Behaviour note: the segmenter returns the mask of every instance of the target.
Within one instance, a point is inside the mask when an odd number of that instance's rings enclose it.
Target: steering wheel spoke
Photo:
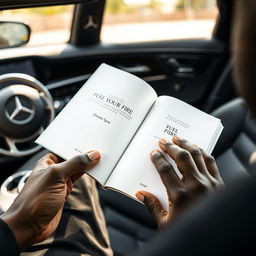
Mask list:
[[[16,141],[10,138],[6,137],[5,138],[6,144],[7,144],[9,148],[10,154],[18,154],[19,150],[18,150],[16,145]]]
[[[44,131],[44,127],[41,127],[38,131],[38,132],[35,136],[35,137],[40,136],[43,132]]]

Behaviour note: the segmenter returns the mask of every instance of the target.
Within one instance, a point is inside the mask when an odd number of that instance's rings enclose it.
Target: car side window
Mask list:
[[[216,20],[218,14],[218,10],[216,0],[139,0],[107,0],[101,36],[101,40],[104,42],[117,43],[126,43],[152,41],[198,38],[210,39]]]
[[[15,21],[22,22],[28,25],[31,29],[31,36],[29,41],[28,46],[44,45],[51,44],[55,44],[67,42],[69,40],[73,14],[74,5],[67,5],[63,6],[42,7],[34,8],[28,8],[24,9],[8,10],[0,12],[0,21]]]

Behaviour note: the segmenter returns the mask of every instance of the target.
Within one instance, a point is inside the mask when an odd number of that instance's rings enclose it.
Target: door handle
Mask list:
[[[149,66],[141,64],[136,65],[132,66],[117,65],[117,67],[127,72],[132,73],[137,73],[135,74],[143,73],[147,73],[151,71],[151,68]]]
[[[173,68],[177,74],[191,74],[195,73],[195,69],[194,66],[188,63],[182,63],[182,61],[179,61],[179,59],[171,57],[172,58],[168,58],[166,64],[167,62],[167,65]],[[190,60],[189,58],[188,60]]]

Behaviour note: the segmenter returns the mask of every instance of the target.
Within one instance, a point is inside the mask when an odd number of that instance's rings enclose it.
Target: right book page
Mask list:
[[[140,190],[146,190],[156,195],[160,200],[166,209],[168,208],[168,203],[166,191],[155,168],[150,159],[150,152],[154,149],[158,148],[158,142],[160,138],[164,138],[170,140],[176,135],[187,140],[192,143],[197,145],[208,153],[211,153],[223,128],[221,124],[220,120],[201,111],[178,99],[167,96],[160,96],[157,100],[135,136],[128,147],[106,183],[106,186],[114,188],[126,193],[135,198],[135,193]],[[181,175],[172,159],[167,158],[168,161],[173,164],[178,174]]]

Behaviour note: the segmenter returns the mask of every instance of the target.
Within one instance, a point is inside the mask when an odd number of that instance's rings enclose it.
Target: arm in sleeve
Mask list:
[[[0,218],[0,255],[11,256],[15,256],[19,255],[19,248],[16,240],[14,235],[12,231],[6,223]]]

